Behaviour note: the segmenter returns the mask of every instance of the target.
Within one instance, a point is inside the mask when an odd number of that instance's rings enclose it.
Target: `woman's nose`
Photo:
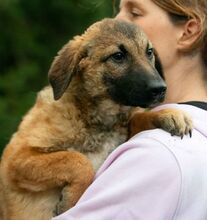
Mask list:
[[[115,19],[124,20],[126,21],[126,17],[127,17],[123,11],[121,10],[119,11],[118,11],[115,17]]]
[[[130,21],[125,14],[121,11],[119,11],[115,17],[115,19],[123,20],[126,21],[130,22]]]
[[[115,17],[115,19],[120,19],[120,17],[122,17],[120,12],[118,12]]]

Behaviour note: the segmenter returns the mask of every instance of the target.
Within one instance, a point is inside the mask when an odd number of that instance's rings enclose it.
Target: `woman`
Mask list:
[[[109,156],[97,174],[94,182],[88,189],[74,208],[53,219],[57,220],[70,220],[74,219],[83,220],[170,220],[207,220],[207,214],[207,112],[207,60],[205,56],[207,49],[207,0],[121,0],[119,13],[116,18],[132,22],[142,27],[158,52],[162,62],[168,89],[165,104],[153,110],[168,108],[176,108],[186,110],[192,117],[195,126],[192,138],[186,136],[182,141],[177,137],[171,137],[168,133],[158,129],[141,132],[119,147]]]

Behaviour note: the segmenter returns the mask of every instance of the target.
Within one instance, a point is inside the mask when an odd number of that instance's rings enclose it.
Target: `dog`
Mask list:
[[[163,101],[166,89],[166,85],[162,77],[155,67],[156,62],[152,46],[143,32],[135,25],[123,21],[108,18],[98,22],[89,27],[86,32],[69,41],[59,52],[52,64],[48,75],[51,86],[46,87],[38,93],[37,99],[35,104],[24,117],[18,129],[4,150],[1,162],[1,179],[3,188],[4,200],[2,206],[4,220],[49,220],[54,215],[60,214],[75,205],[80,197],[93,180],[95,171],[99,168],[108,155],[119,145],[129,138],[128,122],[131,121],[130,131],[132,135],[139,131],[160,127],[174,134],[182,135],[191,131],[191,120],[185,113],[175,110],[168,110],[152,112],[133,113],[137,106],[144,108],[152,106]]]

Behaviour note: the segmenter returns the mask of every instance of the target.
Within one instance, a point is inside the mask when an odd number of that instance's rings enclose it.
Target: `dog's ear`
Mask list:
[[[81,37],[77,37],[73,40],[72,40],[67,44],[59,51],[57,56],[55,58],[50,68],[48,75],[49,81],[53,89],[54,97],[55,100],[59,100],[69,85],[73,76],[77,71],[78,65],[80,61],[83,57],[84,53],[82,45],[82,41]]]
[[[155,67],[159,74],[162,78],[163,79],[165,79],[163,70],[162,65],[160,59],[156,50],[154,50],[155,60]]]

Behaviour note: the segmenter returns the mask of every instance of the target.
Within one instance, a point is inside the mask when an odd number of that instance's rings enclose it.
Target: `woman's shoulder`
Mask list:
[[[128,166],[132,169],[136,169],[140,166],[146,166],[144,169],[146,170],[149,165],[149,171],[151,165],[156,166],[158,170],[159,168],[163,169],[164,167],[169,170],[170,169],[176,169],[179,173],[179,165],[177,160],[174,154],[175,154],[171,149],[175,142],[173,140],[170,134],[160,129],[154,129],[152,130],[144,131],[134,136],[126,142],[121,145],[110,154],[102,166],[99,170],[97,176],[105,170],[114,166],[114,164],[125,167]]]
[[[198,173],[193,172],[198,169],[201,173],[206,170],[207,164],[207,138],[197,131],[194,131],[192,138],[188,134],[182,138],[177,136],[172,136],[167,132],[166,132],[161,129],[154,129],[152,130],[144,131],[134,136],[128,141],[121,145],[111,153],[99,170],[96,176],[98,176],[107,170],[113,171],[114,168],[120,169],[125,169],[125,167],[129,167],[127,172],[135,172],[135,170],[140,170],[137,172],[148,172],[149,175],[154,175],[153,173],[156,169],[157,176],[160,173],[165,173],[171,175],[172,179],[176,177],[177,179],[186,178],[190,178]],[[151,168],[155,168],[152,170]],[[206,176],[207,179],[207,173]]]
[[[142,205],[150,205],[148,204],[159,202],[160,206],[158,210],[165,206],[166,202],[171,204],[171,208],[168,211],[169,216],[177,215],[177,219],[181,219],[183,210],[189,210],[185,207],[190,207],[193,201],[196,207],[192,211],[193,215],[197,216],[200,213],[196,210],[205,209],[207,196],[206,194],[207,176],[206,167],[207,169],[207,147],[205,138],[202,142],[202,135],[198,132],[194,132],[193,137],[186,136],[182,139],[176,136],[172,136],[168,133],[160,129],[155,129],[153,130],[145,131],[138,134],[133,137],[125,143],[118,147],[107,159],[96,175],[96,181],[98,185],[102,184],[106,186],[108,179],[113,180],[113,186],[122,187],[129,190],[127,191],[129,198],[134,198],[134,195],[138,195],[138,201],[142,201]],[[189,215],[185,213],[187,217],[182,219],[189,219]],[[137,202],[134,201],[129,204],[134,204]],[[167,218],[165,219],[171,219],[171,217]],[[138,210],[139,206],[135,209]],[[198,141],[200,137],[200,143]],[[148,197],[148,192],[150,193]]]
[[[156,208],[151,209],[151,213],[146,212],[143,219],[159,219],[159,214],[157,211],[162,209],[168,201],[171,205],[171,206],[167,213],[167,219],[171,219],[175,211],[178,204],[182,187],[182,175],[177,161],[172,152],[161,143],[153,134],[163,132],[158,130],[151,130],[136,135],[125,143],[120,146],[115,150],[112,153],[106,160],[96,175],[95,182],[101,189],[103,186],[107,188],[108,180],[111,180],[110,184],[112,184],[111,190],[115,190],[117,197],[123,194],[127,195],[123,202],[125,207],[129,207],[131,209],[136,210],[136,213],[141,213],[144,208],[146,211],[156,203]],[[157,218],[151,217],[157,215]],[[121,192],[117,190],[121,188]],[[118,199],[113,197],[113,200]]]

